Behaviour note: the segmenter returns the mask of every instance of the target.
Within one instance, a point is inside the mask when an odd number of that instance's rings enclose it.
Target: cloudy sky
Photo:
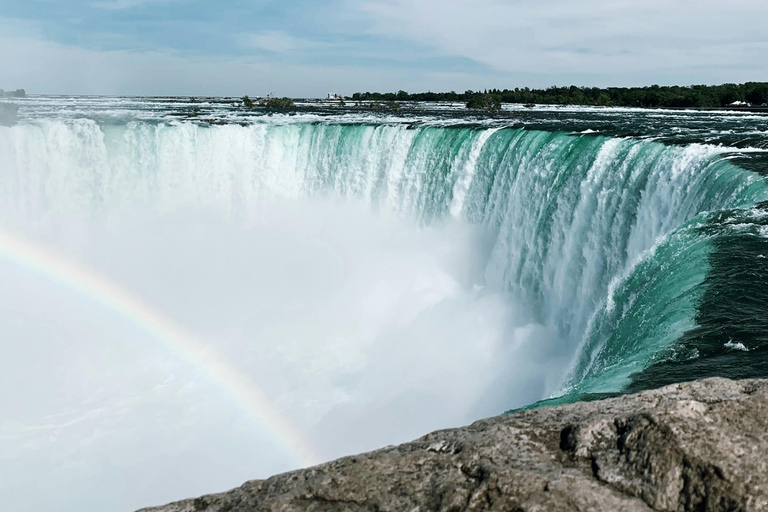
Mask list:
[[[714,83],[768,80],[768,3],[764,0],[554,0],[536,2],[523,0],[239,0],[4,0],[0,20],[0,89],[23,87],[34,93],[239,95],[244,93],[318,97],[332,91],[346,93],[369,90],[457,90],[499,87],[566,85],[623,85]]]

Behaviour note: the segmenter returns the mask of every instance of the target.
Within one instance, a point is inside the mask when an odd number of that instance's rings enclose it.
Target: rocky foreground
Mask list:
[[[184,501],[142,512],[361,511],[529,511],[768,511],[768,381],[754,380],[736,382],[723,379],[709,379],[602,401],[543,408],[484,420],[463,428],[435,432],[413,442],[339,460],[311,468],[248,483],[229,492]]]

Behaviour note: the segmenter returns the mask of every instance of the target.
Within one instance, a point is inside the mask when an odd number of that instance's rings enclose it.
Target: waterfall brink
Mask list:
[[[104,219],[126,208],[139,206],[160,213],[200,204],[235,218],[257,218],[265,200],[323,197],[361,199],[377,211],[393,212],[424,227],[449,220],[480,226],[491,241],[482,284],[528,306],[530,319],[557,334],[551,356],[571,359],[570,370],[550,392],[618,392],[628,384],[630,375],[663,357],[682,334],[695,327],[696,306],[703,293],[712,246],[702,228],[708,212],[750,207],[768,197],[764,180],[723,160],[721,149],[707,145],[669,146],[647,141],[516,129],[489,129],[312,123],[203,126],[188,123],[172,125],[133,122],[127,125],[100,125],[91,120],[50,121],[0,128],[0,193],[6,218],[41,218],[60,215]]]

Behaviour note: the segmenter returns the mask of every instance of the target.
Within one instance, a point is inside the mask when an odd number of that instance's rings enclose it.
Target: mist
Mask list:
[[[195,335],[263,389],[323,460],[406,441],[436,429],[459,426],[541,398],[560,369],[542,352],[551,333],[536,324],[500,290],[485,285],[484,274],[490,246],[481,229],[453,219],[429,227],[358,201],[325,198],[261,201],[256,215],[242,219],[193,203],[161,213],[144,208],[123,208],[99,219],[78,215],[42,215],[4,227],[69,261],[78,262],[160,311]],[[237,486],[243,481],[297,468],[301,464],[197,368],[188,365],[119,312],[16,263],[0,259],[3,286],[0,292],[0,328],[8,341],[0,372],[2,387],[15,390],[0,397],[0,494],[18,510],[129,510]]]
[[[117,98],[96,99],[90,107],[71,99],[29,100],[51,114],[0,129],[0,326],[5,348],[0,365],[0,383],[7,391],[0,399],[0,494],[12,510],[130,510],[239,486],[244,481],[415,438],[434,430],[463,425],[557,393],[573,398],[584,392],[620,392],[628,377],[695,324],[695,294],[681,307],[679,282],[663,278],[669,265],[688,264],[684,290],[699,289],[706,272],[706,248],[692,254],[688,248],[706,246],[682,227],[700,213],[766,199],[762,182],[718,157],[716,148],[511,129],[501,130],[360,119],[352,124],[278,115],[223,125],[172,121],[151,104]],[[159,330],[146,325],[153,315],[163,319]],[[95,109],[93,118],[80,118],[80,108]],[[165,331],[184,333],[185,345]]]

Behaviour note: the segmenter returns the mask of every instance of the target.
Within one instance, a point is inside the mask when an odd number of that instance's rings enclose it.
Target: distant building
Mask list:
[[[749,106],[749,103],[742,101],[735,101],[729,104],[731,105],[728,106]]]
[[[336,93],[328,93],[327,98],[329,100],[341,100],[343,99],[343,95]]]

